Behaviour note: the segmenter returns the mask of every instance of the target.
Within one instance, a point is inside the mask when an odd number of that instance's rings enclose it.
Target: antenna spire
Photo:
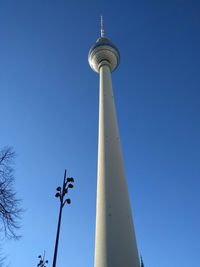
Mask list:
[[[101,17],[101,37],[104,37],[105,36],[104,27],[104,22],[102,14]]]

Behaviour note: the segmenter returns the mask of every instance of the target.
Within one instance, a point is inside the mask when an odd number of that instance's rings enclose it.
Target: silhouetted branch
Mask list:
[[[16,233],[20,226],[19,225],[20,215],[22,211],[20,207],[20,201],[21,200],[17,199],[16,194],[13,188],[14,178],[14,174],[13,176],[14,171],[13,167],[15,155],[15,153],[12,148],[8,147],[6,147],[0,151],[0,223],[2,222],[0,229],[4,234],[7,238],[12,238],[16,239],[20,237],[17,233]]]

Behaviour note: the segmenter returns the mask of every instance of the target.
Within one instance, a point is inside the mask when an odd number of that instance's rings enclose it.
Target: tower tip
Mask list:
[[[104,27],[104,22],[102,14],[101,17],[101,37],[104,37],[105,36]]]

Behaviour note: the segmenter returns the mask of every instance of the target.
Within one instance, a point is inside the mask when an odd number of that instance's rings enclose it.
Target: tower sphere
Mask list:
[[[107,64],[110,68],[111,71],[114,71],[117,67],[119,64],[120,58],[120,54],[118,50],[114,44],[107,38],[103,36],[103,37],[98,38],[96,42],[91,48],[88,55],[88,59],[90,67],[96,72],[98,73],[99,71],[99,67],[103,64]]]

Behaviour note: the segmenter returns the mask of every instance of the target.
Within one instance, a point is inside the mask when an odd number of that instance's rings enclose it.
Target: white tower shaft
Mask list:
[[[112,88],[111,73],[108,64],[104,64],[102,63],[99,70],[100,78],[99,114],[99,130],[98,153],[98,171],[97,194],[96,221],[95,254],[95,267],[140,267],[139,259],[130,206],[127,187],[124,172],[118,125],[116,115],[115,106]]]

